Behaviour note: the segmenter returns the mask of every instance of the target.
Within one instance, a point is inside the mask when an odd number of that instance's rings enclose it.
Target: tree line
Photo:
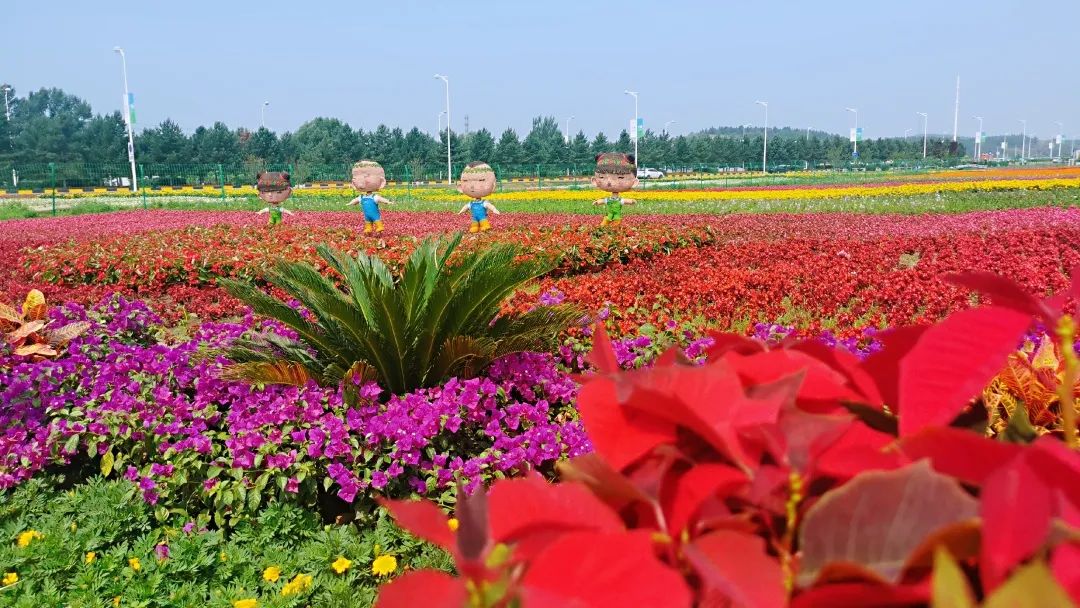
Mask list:
[[[340,165],[368,157],[389,166],[431,166],[446,162],[446,132],[433,136],[414,127],[408,130],[381,125],[372,130],[356,129],[336,118],[316,117],[290,132],[277,133],[268,129],[230,128],[221,122],[199,127],[188,135],[171,119],[135,133],[136,154],[140,163],[169,164],[273,164]],[[16,165],[47,163],[126,163],[126,130],[120,112],[95,114],[87,102],[58,88],[42,89],[21,97],[9,90],[10,121],[0,113],[0,163]],[[563,165],[591,163],[597,153],[610,151],[633,152],[633,141],[626,129],[610,140],[602,131],[590,139],[580,130],[567,141],[554,117],[537,117],[523,138],[511,127],[496,135],[486,129],[466,133],[450,132],[450,147],[456,164],[477,160],[504,165]],[[675,136],[646,130],[638,145],[642,165],[659,167],[722,166],[757,166],[761,161],[763,132],[760,127],[718,127],[692,134]],[[852,159],[849,138],[817,131],[781,127],[769,130],[769,165],[838,164]],[[881,138],[859,142],[860,161],[914,160],[922,156],[922,138]],[[935,158],[965,155],[964,148],[936,138],[929,142],[928,154]]]

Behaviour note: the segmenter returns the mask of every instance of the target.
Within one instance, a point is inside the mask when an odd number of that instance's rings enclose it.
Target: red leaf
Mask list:
[[[601,373],[606,374],[617,373],[620,369],[611,343],[603,323],[598,323],[593,334],[593,347],[586,359]]]
[[[806,512],[800,532],[800,545],[804,552],[798,580],[800,586],[810,586],[829,566],[849,564],[871,571],[884,581],[895,583],[900,580],[905,563],[926,537],[947,526],[973,518],[977,513],[977,502],[961,488],[957,481],[934,471],[928,461],[921,461],[898,470],[862,473],[847,483],[826,493]]]
[[[566,607],[599,608],[623,608],[629,606],[648,606],[652,608],[682,608],[691,606],[692,596],[682,577],[655,557],[648,534],[571,533],[553,542],[531,562],[522,580],[522,605],[531,608],[562,608]]]
[[[751,471],[750,462],[738,437],[738,430],[776,422],[782,396],[774,396],[770,399],[750,399],[745,396],[740,381],[730,366],[721,361],[701,368],[677,367],[655,369],[633,373],[628,387],[630,394],[623,402],[627,406],[673,422],[695,433],[747,472]]]
[[[883,349],[867,358],[860,367],[874,380],[883,403],[895,408],[899,401],[899,367],[902,360],[912,349],[928,328],[927,326],[911,326],[894,328],[880,334],[879,339],[883,345]]]
[[[711,332],[707,335],[713,339],[713,344],[705,351],[706,361],[713,361],[720,358],[724,354],[731,352],[747,355],[766,351],[765,347],[760,341],[737,334],[718,332]]]
[[[678,537],[686,527],[693,528],[688,525],[697,510],[705,500],[718,495],[725,496],[748,483],[747,476],[735,468],[718,464],[698,464],[684,473],[672,484],[671,495],[664,500],[664,509],[668,525],[667,532],[673,537]]]
[[[674,442],[675,434],[674,424],[620,404],[617,397],[615,385],[611,379],[599,378],[588,381],[582,388],[578,397],[578,409],[585,428],[596,451],[616,470],[622,470],[661,443]]]
[[[1015,351],[1019,341],[1032,322],[1032,316],[997,306],[989,306],[955,313],[940,323],[927,329],[909,353],[901,360],[899,368],[899,430],[901,436],[907,436],[927,426],[947,425],[1002,368],[1009,354]]]
[[[804,408],[816,411],[826,411],[839,408],[839,400],[862,401],[861,396],[847,386],[847,377],[838,371],[831,368],[821,361],[803,352],[787,349],[770,351],[746,357],[735,353],[728,353],[723,359],[735,369],[743,383],[748,386],[770,383],[797,374],[802,375],[802,380],[795,397]]]
[[[1042,546],[1048,535],[1053,515],[1053,501],[1049,490],[1030,467],[1029,459],[1023,454],[988,477],[982,488],[980,514],[985,523],[981,551],[980,568],[985,588],[988,592],[1001,584],[1010,570]]]
[[[906,464],[897,452],[884,449],[894,441],[894,437],[874,430],[860,423],[856,423],[849,426],[843,435],[819,454],[816,460],[810,460],[815,475],[825,475],[845,480],[865,471],[876,470],[891,470]]]
[[[466,605],[468,594],[463,581],[441,571],[429,570],[419,570],[406,573],[381,587],[375,608],[414,608],[421,605],[427,608],[460,608]]]
[[[455,535],[450,529],[448,523],[449,518],[440,508],[430,501],[412,501],[379,499],[379,503],[389,511],[399,526],[416,536],[452,552],[456,551],[456,542]]]
[[[616,510],[621,509],[628,504],[637,501],[648,503],[655,502],[625,476],[615,470],[602,458],[594,452],[576,457],[569,461],[558,463],[556,467],[560,474],[560,479],[564,481],[575,481],[585,484],[592,493]]]
[[[882,404],[883,400],[873,379],[862,367],[858,358],[851,354],[839,348],[830,348],[819,340],[809,340],[794,344],[790,350],[800,351],[820,361],[833,370],[843,374],[849,386],[861,396],[860,402],[870,405],[877,406]]]
[[[754,608],[783,607],[786,602],[786,594],[783,584],[783,576],[779,562],[766,554],[764,541],[758,536],[727,530],[719,530],[696,539],[684,548],[685,555],[703,581],[707,590],[727,597],[733,605]]]
[[[924,605],[929,602],[931,594],[929,580],[919,584],[894,586],[863,582],[830,584],[809,590],[795,597],[791,604],[791,608],[906,608]]]
[[[485,554],[491,545],[491,541],[487,495],[485,488],[481,488],[472,494],[467,494],[459,483],[455,508],[455,514],[459,522],[459,528],[456,537],[459,560],[459,567],[463,566],[462,561],[469,562],[476,562]]]
[[[943,277],[947,282],[976,291],[990,297],[992,304],[1000,307],[1007,308],[1032,317],[1040,316],[1050,326],[1054,326],[1060,314],[1026,291],[1019,285],[1010,279],[988,272],[968,272],[959,274],[950,274]]]
[[[536,474],[525,478],[502,480],[493,485],[488,496],[491,534],[496,543],[519,543],[518,552],[521,557],[526,557],[557,535],[574,531],[620,532],[625,529],[617,514],[595,496],[583,484],[571,483],[550,484]],[[525,541],[535,541],[524,545]]]
[[[937,471],[974,485],[981,485],[988,476],[1024,450],[1020,445],[990,439],[968,430],[950,427],[930,427],[897,441],[896,449],[912,462],[925,458],[930,459],[933,468]]]
[[[1051,559],[1051,569],[1056,580],[1070,596],[1074,603],[1080,604],[1080,543],[1074,542],[1060,545],[1056,548]]]

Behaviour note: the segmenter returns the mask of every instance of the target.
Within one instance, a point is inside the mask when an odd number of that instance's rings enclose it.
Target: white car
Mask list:
[[[637,171],[637,177],[640,179],[660,179],[664,177],[664,173],[658,169],[650,168],[639,168]]]

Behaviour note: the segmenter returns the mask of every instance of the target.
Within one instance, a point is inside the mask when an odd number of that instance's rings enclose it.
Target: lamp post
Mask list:
[[[270,101],[264,101],[260,109],[261,111],[261,128],[265,128],[265,112],[266,108],[270,105]]]
[[[450,109],[449,82],[447,77],[439,74],[435,74],[434,78],[442,80],[446,88],[446,108],[445,112],[447,117],[446,129],[447,149],[447,183],[452,184],[451,144],[451,131],[450,122],[451,118]]]
[[[764,131],[763,150],[763,155],[762,168],[763,174],[767,173],[767,142],[768,120],[768,101],[755,101],[755,103],[764,107],[765,113]]]
[[[638,109],[638,92],[625,90],[624,93],[633,97],[635,110],[634,113],[633,138],[634,142],[634,150],[635,164],[640,165],[640,160],[638,157],[638,142],[639,138],[638,127],[639,114]]]
[[[905,129],[903,137],[903,138],[906,142],[906,140],[911,130],[910,128],[906,129]]]
[[[663,132],[666,136],[668,133],[668,129],[669,125],[677,123],[677,121],[675,120],[669,120],[664,123]]]
[[[916,112],[922,119],[922,158],[925,159],[927,158],[927,112]]]
[[[1026,162],[1027,149],[1026,151],[1026,119],[1021,119],[1018,121],[1022,123],[1022,137],[1021,157],[1020,159],[1022,164]]]
[[[565,141],[568,146],[570,144],[570,140],[569,129],[570,121],[576,117],[572,115],[566,118],[565,125],[566,123],[565,132]]]
[[[446,111],[444,110],[438,114],[437,121],[437,126],[436,135],[438,136],[442,131],[442,118],[446,115]]]
[[[1055,124],[1059,126],[1058,135],[1062,138],[1060,142],[1058,142],[1058,160],[1060,161],[1062,158],[1062,150],[1064,141],[1063,130],[1063,122],[1055,121]]]
[[[981,153],[983,133],[983,117],[979,116],[974,116],[973,118],[979,121],[979,126],[977,135],[977,139],[975,143],[975,159],[977,160],[981,157]]]
[[[10,123],[11,118],[9,100],[9,96],[10,86],[5,84],[2,88],[4,93],[4,97],[5,111],[6,121]]]
[[[849,107],[845,109],[854,114],[855,127],[854,125],[855,132],[853,136],[853,158],[857,158],[858,128],[858,109]]]
[[[131,174],[132,192],[137,192],[137,181],[133,140],[133,134],[132,119],[129,105],[130,101],[126,69],[126,57],[124,51],[121,47],[117,46],[113,50],[121,56],[124,90],[122,110],[127,129],[128,141],[128,155],[130,164]]]

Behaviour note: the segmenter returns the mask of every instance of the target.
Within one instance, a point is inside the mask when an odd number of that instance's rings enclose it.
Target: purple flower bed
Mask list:
[[[350,503],[373,495],[404,496],[414,492],[448,498],[458,480],[470,490],[485,480],[534,468],[549,470],[555,460],[591,449],[572,406],[578,387],[548,354],[525,353],[497,360],[482,379],[450,379],[443,386],[385,399],[375,383],[359,387],[360,399],[355,407],[347,407],[340,388],[247,385],[218,378],[224,360],[208,354],[249,332],[282,331],[271,323],[248,317],[237,323],[206,323],[186,339],[166,340],[159,319],[141,303],[112,297],[90,310],[70,304],[53,311],[55,319],[90,320],[93,329],[72,343],[63,358],[34,362],[0,352],[0,489],[19,484],[47,466],[95,462],[105,474],[126,476],[148,502],[212,516],[221,524],[251,512],[271,496],[315,505],[321,489]]]

